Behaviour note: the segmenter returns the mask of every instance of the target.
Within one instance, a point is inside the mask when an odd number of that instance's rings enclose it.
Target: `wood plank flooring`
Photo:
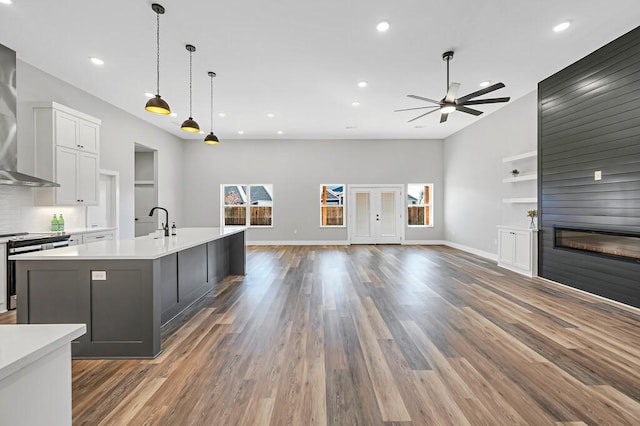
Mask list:
[[[164,424],[169,425],[513,425],[640,425],[640,311],[629,309],[538,279],[527,278],[495,266],[492,262],[447,247],[378,246],[324,247],[249,247],[246,277],[229,277],[182,318],[163,331],[163,352],[156,360],[73,360],[73,424],[84,425]],[[2,314],[0,322],[15,322],[14,314]]]

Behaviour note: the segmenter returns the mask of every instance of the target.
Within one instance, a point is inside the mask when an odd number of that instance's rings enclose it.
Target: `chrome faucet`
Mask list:
[[[157,209],[162,210],[165,212],[166,219],[165,223],[163,227],[164,232],[164,236],[167,237],[169,236],[169,227],[168,223],[169,221],[168,216],[168,212],[165,208],[159,207],[156,206],[151,209],[149,213],[149,216],[153,216],[154,211]]]

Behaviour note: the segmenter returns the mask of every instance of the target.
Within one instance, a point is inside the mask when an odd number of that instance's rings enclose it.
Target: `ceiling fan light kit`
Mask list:
[[[450,82],[449,62],[453,59],[454,51],[447,51],[443,53],[442,58],[447,64],[447,92],[444,98],[439,101],[415,95],[406,95],[410,98],[434,104],[431,106],[408,108],[396,110],[393,112],[427,109],[431,109],[407,122],[412,122],[432,113],[437,111],[441,112],[440,123],[446,122],[449,114],[458,111],[477,116],[484,112],[468,107],[468,105],[479,105],[484,104],[508,102],[511,98],[507,97],[484,99],[473,99],[491,92],[505,87],[504,83],[497,83],[486,87],[482,89],[459,98],[456,97],[461,83]]]
[[[145,105],[145,109],[150,112],[163,115],[167,115],[171,113],[168,103],[161,98],[159,89],[160,71],[160,43],[159,16],[165,12],[165,10],[163,6],[154,2],[151,7],[156,14],[157,21],[156,30],[157,28],[156,35],[157,59],[156,66],[156,92],[155,97],[151,98]]]
[[[186,44],[186,49],[189,53],[189,115],[188,119],[183,122],[181,126],[181,130],[192,133],[196,133],[200,131],[198,123],[193,119],[192,114],[192,55],[196,49],[194,45]]]

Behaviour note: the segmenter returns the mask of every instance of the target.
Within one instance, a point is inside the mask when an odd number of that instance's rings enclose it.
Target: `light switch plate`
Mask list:
[[[94,281],[104,281],[108,278],[107,277],[106,271],[91,271],[91,279]]]
[[[602,179],[602,171],[599,170],[594,172],[594,180],[598,181]]]

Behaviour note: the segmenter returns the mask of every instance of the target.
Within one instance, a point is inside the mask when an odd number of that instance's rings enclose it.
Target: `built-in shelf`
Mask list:
[[[531,158],[533,158],[537,156],[537,151],[530,151],[532,152],[528,152],[521,154],[517,155],[504,158],[503,158],[502,162],[505,163]]]
[[[503,203],[527,203],[536,204],[537,202],[537,197],[534,197],[530,198],[507,198],[503,199]]]
[[[135,180],[134,183],[136,185],[153,185],[156,183],[152,180]]]
[[[516,177],[512,177],[503,179],[503,183],[517,182],[524,181],[536,180],[538,175],[534,174],[530,174],[528,175],[520,175]]]

